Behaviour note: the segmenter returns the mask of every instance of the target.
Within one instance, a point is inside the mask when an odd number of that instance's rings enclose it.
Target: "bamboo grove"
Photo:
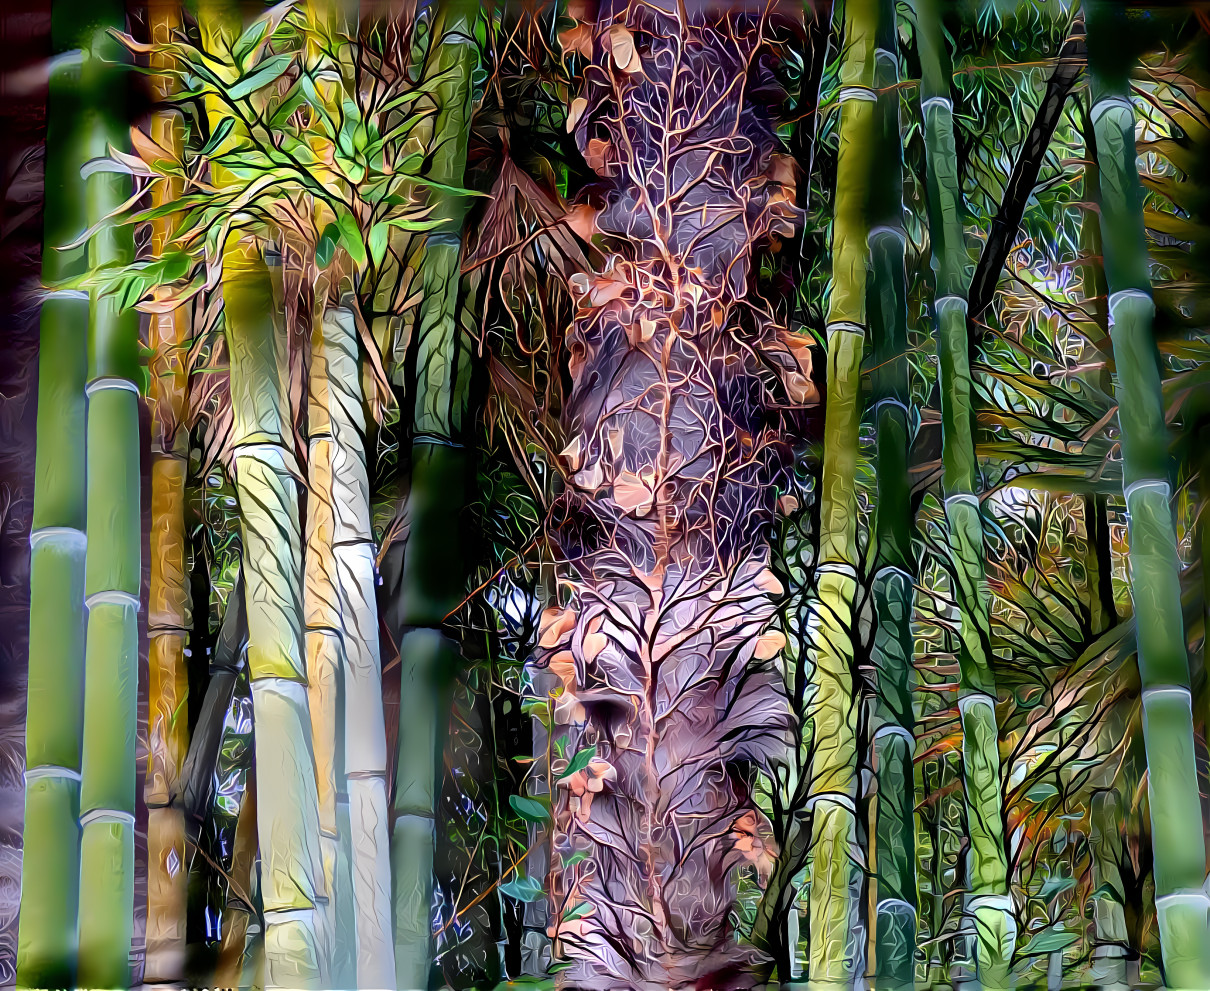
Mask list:
[[[1208,656],[1210,604],[1210,258],[1210,20],[1203,9],[1094,0],[759,0],[731,3],[284,0],[272,7],[226,0],[53,0],[45,135],[34,466],[20,903],[10,972],[19,987],[492,988],[504,985],[591,989],[1210,987]]]

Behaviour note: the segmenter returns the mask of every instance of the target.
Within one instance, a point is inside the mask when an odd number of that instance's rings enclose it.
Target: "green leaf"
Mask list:
[[[1058,895],[1072,888],[1077,883],[1073,877],[1053,875],[1048,878],[1038,893],[1038,897],[1045,902],[1049,902]]]
[[[256,48],[264,37],[269,26],[268,21],[263,19],[259,19],[244,31],[233,47],[232,54],[236,64],[243,68],[245,60]]]
[[[571,867],[587,859],[590,854],[586,851],[581,850],[576,852],[562,862],[564,868]]]
[[[539,823],[546,822],[549,818],[549,812],[545,805],[538,801],[524,796],[510,795],[509,800],[513,809],[521,818],[531,822]]]
[[[1052,784],[1043,782],[1036,785],[1027,793],[1026,798],[1032,802],[1040,803],[1059,794],[1058,788]]]
[[[565,779],[586,768],[596,755],[596,746],[592,745],[581,749],[574,756],[563,773],[559,776],[559,780]]]
[[[202,149],[201,154],[206,157],[212,156],[221,146],[233,130],[236,122],[234,117],[226,116],[213,129],[209,138]]]
[[[1066,931],[1060,928],[1054,927],[1045,930],[1034,936],[1028,945],[1020,952],[1025,956],[1047,955],[1059,951],[1076,942],[1078,938],[1078,934]]]
[[[380,266],[384,259],[388,245],[389,225],[380,222],[372,226],[368,239],[370,256],[375,266]]]
[[[498,886],[498,891],[502,894],[523,902],[536,902],[541,900],[546,896],[541,882],[531,877],[523,875],[515,878]]]
[[[331,223],[326,226],[319,239],[316,246],[316,263],[320,269],[326,269],[331,262],[338,242],[340,232],[336,225]]]
[[[359,268],[364,267],[367,261],[366,249],[362,239],[361,232],[356,220],[351,213],[340,211],[337,222],[340,234],[340,243],[348,253],[354,262]]]
[[[592,910],[592,905],[587,902],[581,902],[576,905],[564,916],[562,921],[567,922],[582,918],[588,915]]]
[[[243,99],[274,81],[286,71],[294,60],[294,53],[283,53],[272,57],[262,63],[252,72],[241,78],[227,92],[228,98],[234,100]]]

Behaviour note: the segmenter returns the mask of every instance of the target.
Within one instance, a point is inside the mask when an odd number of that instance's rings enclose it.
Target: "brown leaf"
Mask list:
[[[564,218],[564,222],[576,236],[585,241],[590,241],[593,235],[597,233],[596,220],[598,211],[587,204],[579,204],[568,211]]]
[[[566,122],[566,128],[568,132],[574,131],[576,125],[588,106],[588,102],[586,98],[582,97],[577,97],[570,102]]]
[[[632,33],[624,24],[614,24],[608,32],[609,45],[614,63],[617,68],[627,73],[633,73],[641,70],[641,60],[636,50]]]
[[[584,153],[585,161],[594,172],[604,175],[609,162],[612,149],[609,141],[599,138],[592,138],[587,143]]]
[[[578,53],[587,58],[592,58],[593,34],[591,24],[578,21],[575,25],[559,32],[558,39],[564,54]]]
[[[648,483],[638,475],[627,471],[623,471],[614,479],[612,487],[613,500],[623,511],[642,518],[651,510],[654,499],[654,493]]]
[[[786,647],[786,637],[779,631],[768,631],[757,638],[754,654],[755,658],[761,660],[771,659]]]
[[[543,611],[539,624],[540,638],[538,646],[548,648],[554,647],[574,628],[576,613],[570,608],[561,609],[552,605]]]

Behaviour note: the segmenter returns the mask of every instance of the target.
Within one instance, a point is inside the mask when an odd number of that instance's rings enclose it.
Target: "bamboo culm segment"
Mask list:
[[[871,177],[871,266],[868,310],[873,342],[872,384],[876,433],[875,571],[872,582],[875,629],[871,656],[877,679],[872,761],[878,782],[874,832],[876,902],[874,975],[876,987],[908,990],[914,986],[916,931],[914,723],[911,684],[913,652],[914,564],[911,542],[912,521],[908,461],[911,439],[906,300],[905,233],[902,224],[902,145],[899,109],[897,35],[894,3],[885,0],[880,4],[876,64],[879,171]]]
[[[90,302],[87,402],[87,531],[89,535],[85,572],[87,623],[81,801],[81,835],[78,981],[82,986],[100,988],[129,987],[133,925],[138,643],[138,619],[141,576],[140,449],[138,375],[138,314],[119,310],[115,297],[98,295],[95,289]],[[105,146],[128,147],[125,123],[124,74],[120,47],[112,36],[98,35],[84,67],[84,81],[97,104],[96,155],[104,154]],[[89,224],[97,224],[131,194],[130,177],[101,172],[86,179],[86,201]],[[91,266],[126,265],[134,260],[133,233],[129,227],[103,227],[89,243]]]
[[[317,903],[324,895],[317,786],[307,689],[303,609],[303,570],[297,462],[289,443],[292,438],[285,335],[278,324],[272,277],[258,242],[233,231],[222,248],[222,286],[233,420],[232,435],[235,486],[240,507],[248,639],[247,662],[253,701],[258,838],[261,855],[260,889],[264,912],[264,983],[267,988],[310,988],[328,985]],[[207,50],[230,48],[242,30],[237,6],[216,0],[199,4],[198,23]],[[213,126],[225,113],[221,105],[212,100],[206,106]],[[217,185],[230,180],[220,168],[213,177]]]
[[[964,793],[970,841],[967,870],[971,887],[966,909],[973,918],[979,981],[987,988],[1006,987],[1016,938],[1015,916],[1007,884],[1008,865],[1000,777],[995,683],[990,666],[990,614],[984,567],[983,529],[977,494],[978,472],[975,448],[966,298],[971,262],[966,248],[947,61],[937,0],[914,2],[922,70],[920,95],[925,137],[929,226],[936,280],[936,327],[942,412],[942,479],[949,544],[953,558],[954,594],[960,613],[959,661]]]
[[[86,405],[88,300],[53,292],[43,302],[40,323],[36,457],[30,567],[30,628],[26,728],[26,769],[22,880],[16,973],[17,985],[25,987],[71,986],[76,979],[80,825],[79,816],[85,650]],[[123,24],[123,11],[117,3],[60,3],[52,10],[51,43],[56,58],[51,62],[48,94],[43,225],[42,280],[48,287],[83,274],[89,264],[86,247],[62,252],[57,246],[73,242],[88,226],[84,181],[79,170],[93,155],[99,123],[84,76],[84,63],[98,30]]]
[[[1152,332],[1154,305],[1151,298],[1142,210],[1142,193],[1136,162],[1134,110],[1129,98],[1129,68],[1115,51],[1125,27],[1119,3],[1094,3],[1088,13],[1089,62],[1099,187],[1100,227],[1109,300],[1109,320],[1115,365],[1125,495],[1129,514],[1129,550],[1136,629],[1154,856],[1155,896],[1166,984],[1186,988],[1210,986],[1210,903],[1204,889],[1204,823],[1198,795],[1188,663],[1180,595],[1180,567],[1170,497],[1168,446],[1158,359]]]
[[[186,636],[192,622],[184,514],[188,453],[188,431],[180,427],[186,411],[188,380],[185,353],[190,331],[187,307],[150,317],[149,404],[151,415],[151,511],[149,613],[148,763],[144,797],[148,811],[147,921],[144,978],[147,982],[179,981],[184,977],[188,878],[181,774],[188,747]],[[183,121],[176,110],[161,110],[152,115],[150,137],[177,158],[183,153]],[[147,10],[152,40],[164,45],[181,26],[180,4],[174,0],[155,0]],[[152,252],[159,255],[170,236],[176,218],[164,217],[152,222]],[[166,100],[174,93],[174,79],[166,73],[152,76],[152,90],[157,100]],[[182,182],[155,187],[152,206],[161,206],[181,196]],[[152,54],[152,69],[169,68],[165,55]]]
[[[405,632],[400,642],[401,688],[399,748],[391,848],[397,987],[403,991],[427,988],[432,961],[431,917],[434,822],[441,778],[441,752],[448,726],[451,682],[459,660],[457,650],[442,631],[447,615],[458,606],[464,580],[458,536],[466,494],[469,460],[460,440],[469,376],[469,357],[457,318],[465,198],[433,188],[433,215],[441,224],[426,240],[422,265],[422,299],[418,321],[410,532],[404,559],[402,581]],[[464,0],[449,0],[440,7],[426,73],[434,82],[435,115],[429,178],[449,186],[463,185],[477,51],[471,34],[479,6]]]
[[[869,184],[879,124],[875,104],[875,47],[879,6],[877,0],[852,0],[844,10],[845,51],[841,67],[839,143],[832,247],[832,278],[828,311],[828,363],[820,522],[820,561],[813,621],[815,697],[809,713],[815,727],[811,766],[813,820],[809,859],[812,881],[808,900],[811,941],[808,974],[812,984],[851,986],[865,966],[859,914],[860,860],[857,849],[857,707],[854,693],[853,606],[857,588],[856,555],[856,475],[861,415],[861,363],[863,359],[869,255]]]
[[[391,915],[391,883],[386,782],[386,743],[382,704],[373,534],[371,528],[357,337],[350,298],[324,316],[313,344],[310,396],[312,518],[308,520],[307,606],[308,658],[326,658],[319,670],[335,669],[327,695],[312,683],[311,700],[326,707],[342,697],[344,707],[337,722],[334,711],[324,734],[333,738],[332,755],[322,761],[317,732],[317,764],[333,767],[324,775],[338,783],[341,796],[321,793],[321,826],[340,837],[333,875],[351,898],[357,987],[393,987],[395,973]],[[332,818],[340,796],[347,802],[349,825],[342,835]],[[339,889],[328,895],[339,903]],[[334,921],[338,928],[343,922],[339,911]],[[336,726],[343,728],[343,738],[336,737]]]

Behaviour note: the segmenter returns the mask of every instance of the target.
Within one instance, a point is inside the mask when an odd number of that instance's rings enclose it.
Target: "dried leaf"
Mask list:
[[[633,73],[641,70],[641,60],[636,50],[632,33],[625,25],[615,24],[610,29],[608,33],[609,44],[613,60],[617,68],[627,73]]]

